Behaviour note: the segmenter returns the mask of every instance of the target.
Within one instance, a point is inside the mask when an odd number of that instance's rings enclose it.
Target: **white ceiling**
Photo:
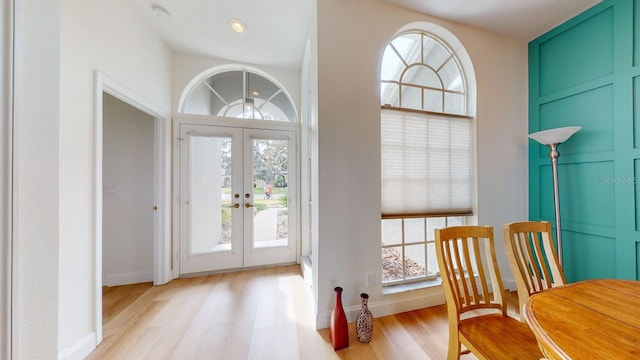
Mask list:
[[[257,64],[287,69],[299,69],[306,40],[307,21],[312,10],[312,0],[131,0],[165,41],[177,52],[225,59],[251,64]],[[527,41],[531,40],[601,1],[597,0],[380,0],[385,2],[434,16]],[[247,26],[249,31],[241,35],[230,30],[229,22],[231,18],[241,19]],[[160,5],[169,12],[169,16],[157,16],[152,9],[153,4]]]
[[[381,1],[407,8],[437,17],[468,25],[477,28],[505,35],[528,42],[596,4],[602,0],[381,0]]]
[[[152,25],[159,34],[175,51],[190,54],[213,57],[252,64],[258,64],[288,69],[299,69],[307,37],[307,24],[311,10],[311,0],[131,0]],[[231,18],[240,19],[249,28],[243,35],[232,31],[229,24]],[[152,10],[153,3],[163,7],[169,12],[170,16],[156,16]]]

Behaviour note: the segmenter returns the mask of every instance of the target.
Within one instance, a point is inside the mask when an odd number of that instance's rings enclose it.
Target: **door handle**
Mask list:
[[[240,208],[240,204],[238,203],[236,203],[232,205],[234,206],[232,207],[236,208]]]
[[[249,203],[245,203],[245,208],[249,208],[254,206],[253,204]]]

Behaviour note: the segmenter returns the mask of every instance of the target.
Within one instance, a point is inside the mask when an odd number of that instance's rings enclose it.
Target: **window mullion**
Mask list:
[[[401,238],[402,248],[401,246],[402,254],[401,258],[402,260],[402,276],[403,280],[407,280],[406,267],[406,257],[405,259],[406,254],[405,249],[405,219],[402,219],[402,225],[401,234],[402,234]]]
[[[423,231],[424,249],[424,253],[425,267],[424,265],[425,272],[425,276],[428,276],[429,271],[428,246],[428,234],[427,229],[428,231],[427,222],[427,218],[423,218]]]

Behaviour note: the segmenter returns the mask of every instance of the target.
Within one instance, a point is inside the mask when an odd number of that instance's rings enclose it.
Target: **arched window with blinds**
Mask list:
[[[433,251],[434,228],[465,224],[467,216],[472,214],[473,157],[473,117],[468,114],[467,80],[461,63],[448,44],[434,34],[422,31],[408,31],[396,35],[385,48],[381,66],[381,197],[383,284],[420,280],[437,276],[438,270]]]

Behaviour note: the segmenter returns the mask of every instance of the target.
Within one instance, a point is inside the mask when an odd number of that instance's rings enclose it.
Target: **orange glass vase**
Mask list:
[[[341,296],[343,288],[339,287],[335,287],[336,296],[336,300],[334,308],[331,314],[330,331],[329,333],[331,342],[335,351],[339,350],[349,346],[349,340],[348,325],[345,313],[342,304]]]

